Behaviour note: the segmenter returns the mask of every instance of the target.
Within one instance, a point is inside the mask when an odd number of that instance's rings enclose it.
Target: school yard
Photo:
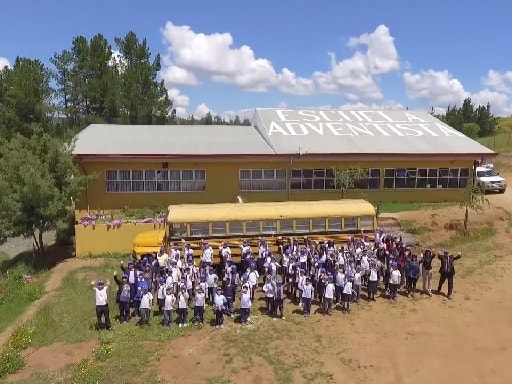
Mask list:
[[[470,237],[461,236],[458,229],[464,212],[457,206],[425,207],[421,210],[382,214],[381,226],[396,227],[397,219],[422,247],[448,248],[455,252],[461,250],[465,257],[456,263],[455,294],[451,302],[443,296],[407,298],[401,295],[396,303],[381,298],[371,304],[364,300],[347,316],[336,310],[332,318],[318,313],[307,319],[295,312],[298,307],[288,302],[285,320],[272,320],[258,313],[264,302],[256,302],[253,308],[253,324],[243,328],[229,320],[222,331],[210,327],[162,329],[155,320],[149,328],[139,329],[132,324],[115,327],[112,332],[100,333],[93,330],[94,302],[88,283],[99,276],[110,277],[119,260],[66,260],[41,277],[46,285],[46,292],[41,299],[30,304],[8,330],[0,329],[0,342],[5,343],[19,324],[28,323],[9,340],[28,348],[20,352],[26,364],[19,372],[6,378],[6,382],[23,384],[50,383],[197,383],[217,384],[238,383],[335,383],[339,382],[392,384],[404,383],[429,384],[438,382],[509,384],[512,374],[512,299],[512,243],[509,239],[512,228],[512,187],[503,195],[487,195],[491,207],[480,213],[470,212]],[[495,163],[502,175],[512,182],[512,158],[502,157]],[[116,307],[112,304],[112,316],[117,313]],[[434,289],[439,276],[435,272]]]

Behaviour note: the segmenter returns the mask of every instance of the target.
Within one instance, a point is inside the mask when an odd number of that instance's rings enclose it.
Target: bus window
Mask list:
[[[243,233],[243,222],[229,222],[229,234],[234,235],[242,235]]]
[[[312,220],[312,232],[322,232],[326,230],[326,219],[324,218],[315,218],[313,219]]]
[[[211,230],[211,234],[214,235],[224,236],[227,234],[226,227],[226,223],[224,222],[212,222],[211,225],[212,226]]]
[[[310,220],[308,219],[296,219],[295,222],[295,231],[296,233],[309,232],[310,230]]]
[[[267,234],[273,234],[277,233],[277,221],[273,220],[267,220],[261,222],[262,226],[262,233]]]
[[[170,236],[173,237],[185,237],[187,234],[187,228],[186,224],[182,223],[174,223],[171,225],[170,232]]]
[[[360,229],[365,230],[373,230],[374,228],[374,217],[370,216],[363,216],[359,218],[360,222]]]
[[[201,222],[203,223],[190,223],[190,236],[197,237],[205,237],[209,235],[209,223],[205,222]]]
[[[280,227],[279,230],[280,234],[289,234],[293,233],[293,220],[280,220],[279,225],[280,223]]]
[[[358,224],[357,222],[357,218],[355,217],[347,217],[345,218],[344,219],[344,225],[343,229],[346,230],[350,230],[357,229]]]
[[[341,231],[342,226],[342,222],[341,218],[333,217],[329,218],[328,219],[328,231]]]
[[[245,234],[260,234],[260,222],[258,221],[246,221],[245,224]]]

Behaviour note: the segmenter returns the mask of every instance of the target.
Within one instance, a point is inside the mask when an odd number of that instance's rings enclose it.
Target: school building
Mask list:
[[[236,202],[238,195],[248,202],[320,200],[341,198],[341,192],[335,188],[333,168],[363,168],[366,176],[358,180],[356,188],[345,193],[346,198],[364,198],[370,201],[427,202],[456,201],[462,199],[465,187],[471,182],[474,160],[493,159],[495,153],[423,111],[391,110],[374,111],[265,109],[256,109],[253,118],[253,126],[199,125],[140,126],[92,124],[77,135],[74,151],[81,173],[97,175],[76,203],[76,209],[80,211],[117,210],[127,206],[131,208],[187,203],[209,203]]]

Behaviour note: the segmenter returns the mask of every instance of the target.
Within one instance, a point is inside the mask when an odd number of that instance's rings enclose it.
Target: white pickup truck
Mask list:
[[[496,191],[500,193],[505,193],[507,186],[507,181],[496,172],[493,168],[486,166],[482,167],[476,167],[476,181],[482,188],[486,192]]]

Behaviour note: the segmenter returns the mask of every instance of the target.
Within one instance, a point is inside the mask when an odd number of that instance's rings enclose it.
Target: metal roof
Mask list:
[[[230,156],[305,155],[337,155],[341,154],[364,155],[368,154],[393,155],[464,155],[493,157],[496,153],[450,127],[425,111],[391,110],[374,110],[370,111],[354,110],[286,109],[256,109],[253,118],[253,126],[207,125],[121,125],[91,124],[76,136],[74,155],[115,156]]]
[[[322,217],[345,217],[376,216],[375,207],[366,200],[356,199],[344,199],[340,200],[306,201],[266,202],[236,203],[201,204],[192,204],[170,205],[168,209],[168,223],[191,223],[237,221],[268,220],[279,220]]]
[[[91,124],[77,135],[73,152],[76,155],[100,155],[109,156],[122,155],[129,156],[184,155],[188,156],[193,155],[273,155],[273,151],[254,127],[248,126],[216,125],[125,125]]]
[[[327,153],[350,154],[467,154],[494,155],[493,151],[450,127],[425,111],[391,110],[380,111],[342,110],[321,110],[257,109],[253,119],[253,124],[272,147],[276,154],[323,154]]]

